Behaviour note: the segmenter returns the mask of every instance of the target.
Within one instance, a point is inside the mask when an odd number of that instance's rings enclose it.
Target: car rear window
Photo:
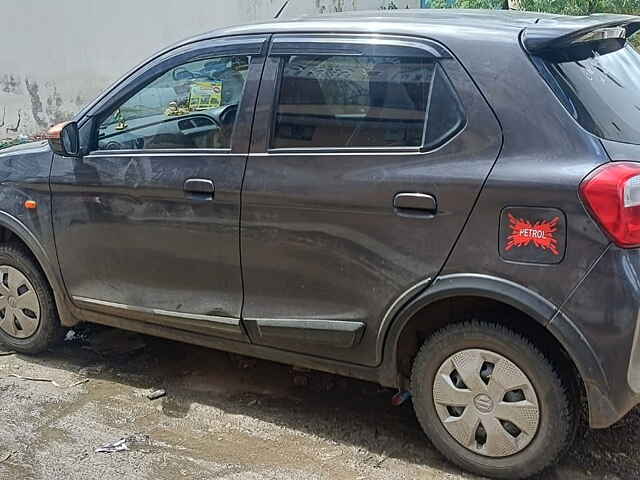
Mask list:
[[[545,59],[545,64],[550,75],[551,85],[560,99],[579,123],[588,131],[604,139],[628,143],[640,144],[640,54],[630,43],[619,40],[610,40],[602,42],[587,44],[560,52],[554,52],[552,57]]]

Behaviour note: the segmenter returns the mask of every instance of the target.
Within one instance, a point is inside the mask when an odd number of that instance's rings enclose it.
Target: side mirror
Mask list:
[[[80,148],[79,133],[77,125],[75,122],[64,122],[51,127],[48,131],[46,137],[53,152],[59,155],[69,157],[76,157],[80,156]]]

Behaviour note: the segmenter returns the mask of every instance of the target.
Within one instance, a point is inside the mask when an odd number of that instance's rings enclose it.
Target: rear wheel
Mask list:
[[[17,245],[0,245],[0,343],[5,344],[9,349],[24,353],[34,354],[39,353],[60,339],[64,332],[59,322],[52,293],[45,277],[30,255]]]
[[[423,428],[437,449],[451,460],[465,469],[481,475],[497,478],[527,478],[554,464],[574,438],[577,421],[576,406],[571,403],[568,386],[564,383],[552,364],[525,337],[498,325],[479,322],[452,325],[436,333],[425,342],[414,362],[412,377],[413,400],[417,416]]]

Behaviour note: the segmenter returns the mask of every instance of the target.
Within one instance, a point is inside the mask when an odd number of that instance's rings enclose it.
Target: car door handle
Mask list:
[[[184,191],[187,198],[198,200],[211,200],[214,198],[215,190],[214,182],[208,179],[193,178],[191,179],[187,179],[184,183]]]
[[[416,213],[426,213],[435,214],[437,211],[437,203],[436,198],[432,195],[421,193],[399,193],[394,196],[393,205],[395,209],[409,213],[415,212]]]

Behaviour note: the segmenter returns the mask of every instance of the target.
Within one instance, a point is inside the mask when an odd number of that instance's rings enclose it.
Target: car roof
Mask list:
[[[448,9],[405,9],[356,11],[326,14],[321,16],[306,16],[295,20],[299,21],[324,19],[328,21],[334,21],[340,19],[347,19],[367,22],[379,19],[385,19],[404,23],[408,21],[419,24],[429,24],[455,21],[458,26],[476,26],[480,23],[490,22],[492,26],[519,27],[536,22],[540,15],[534,12],[507,10],[467,9]]]
[[[319,16],[304,16],[296,18],[276,20],[224,28],[215,30],[199,35],[191,40],[210,38],[214,36],[259,33],[285,33],[289,32],[333,29],[337,32],[356,32],[360,31],[375,32],[385,30],[391,32],[399,27],[403,31],[414,29],[418,32],[424,32],[427,26],[446,26],[454,30],[460,28],[503,29],[520,30],[523,26],[535,23],[538,14],[506,11],[459,9],[403,9],[401,10],[380,10],[333,13]]]
[[[468,33],[472,31],[479,35],[512,32],[518,32],[527,27],[534,27],[556,28],[563,31],[583,28],[595,25],[637,18],[623,15],[605,14],[597,14],[586,16],[572,16],[512,10],[454,9],[399,9],[395,10],[376,10],[344,12],[279,20],[228,27],[211,31],[186,40],[180,44],[227,35],[233,35],[267,33],[287,33],[321,31],[341,33],[345,32],[406,33],[414,29],[416,34],[423,35],[432,27],[440,33],[451,35],[464,31]]]

